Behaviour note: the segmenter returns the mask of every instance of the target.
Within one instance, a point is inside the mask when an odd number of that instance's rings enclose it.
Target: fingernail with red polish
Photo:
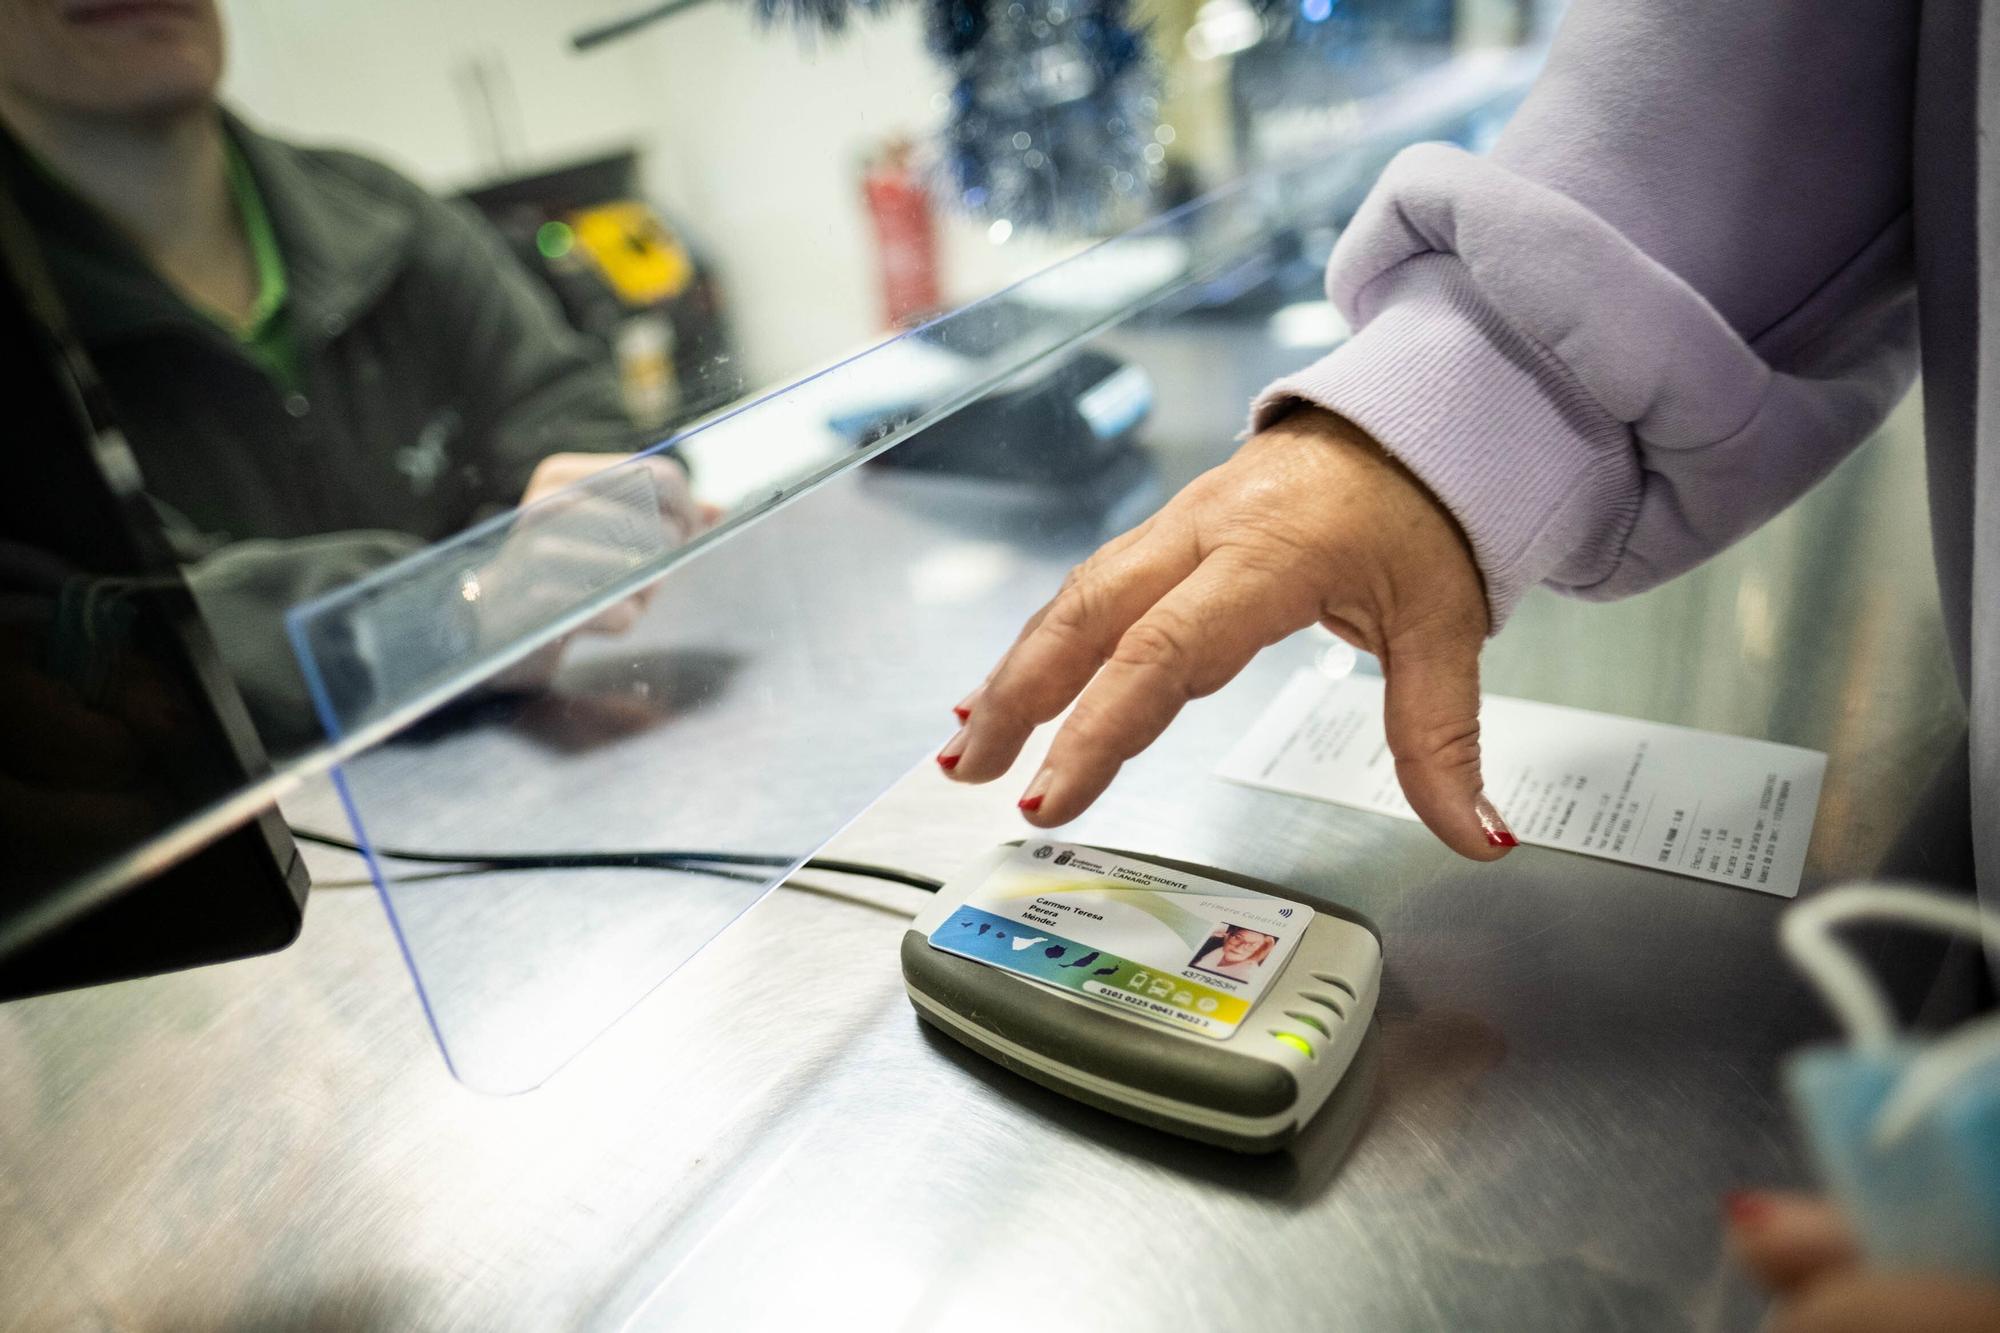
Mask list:
[[[1489,799],[1482,793],[1475,805],[1475,814],[1490,845],[1503,848],[1512,848],[1519,845],[1518,841]]]
[[[962,728],[937,756],[936,761],[941,768],[948,772],[956,768],[961,759],[967,743],[967,732]]]
[[[1032,783],[1017,804],[1020,809],[1027,813],[1034,813],[1041,808],[1053,779],[1053,771],[1045,767]]]
[[[971,714],[970,708],[963,704],[954,707],[952,711],[961,723],[968,722]]]
[[[1723,1209],[1731,1224],[1740,1227],[1754,1227],[1760,1225],[1769,1218],[1772,1210],[1771,1199],[1755,1191],[1739,1190],[1727,1193],[1723,1199]]]

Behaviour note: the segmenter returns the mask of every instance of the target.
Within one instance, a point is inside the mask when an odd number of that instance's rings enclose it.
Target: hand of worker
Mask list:
[[[669,456],[649,455],[632,461],[650,471],[659,499],[660,514],[676,531],[682,541],[711,528],[720,512],[694,500],[685,468]],[[612,453],[557,453],[543,459],[531,475],[520,502],[524,507],[627,460],[631,456]]]
[[[1764,1328],[1780,1333],[2000,1333],[2000,1284],[1945,1274],[1885,1271],[1864,1266],[1857,1243],[1836,1205],[1809,1195],[1772,1192],[1741,1192],[1727,1200],[1729,1247],[1776,1299],[1776,1307]]]
[[[508,608],[508,621],[528,626],[572,603],[579,592],[630,571],[635,553],[622,543],[629,540],[636,500],[621,486],[576,495],[571,505],[521,515],[496,559],[478,577],[483,589],[491,589]],[[664,547],[671,549],[714,527],[722,511],[694,500],[685,469],[672,458],[649,456],[630,461],[653,489]],[[523,508],[556,494],[627,460],[628,456],[606,453],[560,453],[545,458],[532,473],[521,500]],[[487,683],[492,689],[538,691],[550,682],[572,635],[563,635],[507,668]],[[638,623],[652,596],[650,588],[614,604],[583,625],[578,632],[611,635],[626,633]],[[535,598],[549,603],[545,612],[530,604]]]
[[[953,778],[982,783],[1005,773],[1034,728],[1076,703],[1020,803],[1030,823],[1047,828],[1076,818],[1105,790],[1122,764],[1156,739],[1185,703],[1215,691],[1237,674],[1260,649],[1316,622],[1380,659],[1386,680],[1385,724],[1400,783],[1414,811],[1450,848],[1479,861],[1503,856],[1516,840],[1482,792],[1478,721],[1478,657],[1489,625],[1482,581],[1463,535],[1448,512],[1415,477],[1356,427],[1322,410],[1298,409],[1250,438],[1229,461],[1194,481],[1153,518],[1106,545],[1073,572],[1058,595],[1035,616],[985,683],[957,708],[965,724],[938,757]]]
[[[720,518],[718,509],[697,503],[692,494],[686,469],[670,458],[653,455],[633,461],[648,473],[658,499],[658,513],[666,529],[665,536],[668,546],[676,546],[708,530]],[[627,460],[627,456],[609,453],[558,453],[541,460],[532,474],[520,502],[523,508]],[[611,607],[583,627],[586,632],[617,634],[629,631],[643,613],[650,598],[650,590]],[[614,559],[626,553],[614,552]]]

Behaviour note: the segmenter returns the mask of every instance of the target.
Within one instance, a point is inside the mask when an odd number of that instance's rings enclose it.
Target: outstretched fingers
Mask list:
[[[1047,828],[1077,817],[1106,789],[1124,762],[1152,744],[1188,701],[1210,694],[1232,679],[1262,648],[1315,621],[1318,603],[1303,582],[1274,579],[1225,551],[1211,555],[1120,636],[1109,658],[1053,741],[1044,767],[1021,797],[1029,822]]]
[[[965,724],[939,754],[939,763],[955,778],[982,783],[1005,773],[1036,726],[1058,715],[1074,700],[1113,651],[1124,633],[1195,566],[1193,544],[1164,532],[1100,551],[1070,576],[1063,590],[1036,616],[969,705]]]

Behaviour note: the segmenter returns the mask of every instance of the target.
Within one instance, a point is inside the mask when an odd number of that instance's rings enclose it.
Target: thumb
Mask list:
[[[1807,1195],[1772,1191],[1738,1191],[1725,1198],[1729,1242],[1741,1260],[1768,1289],[1780,1295],[1796,1292],[1831,1274],[1853,1267],[1861,1261],[1858,1244],[1839,1209],[1827,1200]]]
[[[1483,640],[1479,626],[1447,620],[1424,622],[1389,638],[1384,658],[1386,738],[1404,795],[1419,818],[1450,848],[1471,860],[1496,861],[1518,842],[1484,793],[1480,757],[1478,656]]]

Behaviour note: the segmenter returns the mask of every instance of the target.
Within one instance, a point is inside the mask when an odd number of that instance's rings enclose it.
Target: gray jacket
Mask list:
[[[259,134],[231,116],[228,123],[264,198],[288,272],[287,308],[302,374],[296,393],[276,384],[218,324],[190,307],[100,215],[24,162],[9,144],[5,172],[35,224],[76,328],[99,369],[208,620],[268,742],[282,750],[318,732],[282,625],[285,610],[516,502],[537,461],[556,451],[631,452],[646,445],[626,420],[615,372],[601,352],[566,325],[549,295],[469,208],[439,200],[383,164],[348,152],[297,147]]]

